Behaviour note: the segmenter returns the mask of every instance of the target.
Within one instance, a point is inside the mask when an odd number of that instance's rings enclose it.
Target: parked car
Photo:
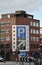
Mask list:
[[[0,62],[5,62],[5,59],[0,56]]]
[[[28,57],[29,62],[32,62],[38,60],[33,57]]]

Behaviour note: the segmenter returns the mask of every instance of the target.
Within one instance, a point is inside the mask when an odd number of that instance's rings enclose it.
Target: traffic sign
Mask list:
[[[25,57],[26,56],[26,52],[22,51],[20,51],[20,55],[21,57]]]

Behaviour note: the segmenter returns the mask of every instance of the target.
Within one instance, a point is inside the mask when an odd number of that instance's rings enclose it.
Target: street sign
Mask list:
[[[21,57],[25,57],[26,56],[26,52],[22,51],[20,51],[20,55]]]

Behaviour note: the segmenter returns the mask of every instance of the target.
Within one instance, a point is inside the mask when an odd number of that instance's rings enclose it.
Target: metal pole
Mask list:
[[[24,62],[22,62],[22,65],[24,65]]]
[[[19,64],[21,65],[21,61],[19,61]]]
[[[19,65],[21,65],[21,58],[19,58]]]
[[[29,65],[31,65],[31,62],[29,62]]]
[[[40,65],[41,65],[41,54],[40,56]]]

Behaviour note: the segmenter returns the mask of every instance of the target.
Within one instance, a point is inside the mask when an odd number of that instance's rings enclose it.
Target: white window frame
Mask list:
[[[34,25],[33,24],[32,20],[30,23],[30,26]]]
[[[38,21],[36,24],[36,27],[40,26],[39,25]]]
[[[37,25],[35,24],[37,23],[33,22],[33,26]]]

